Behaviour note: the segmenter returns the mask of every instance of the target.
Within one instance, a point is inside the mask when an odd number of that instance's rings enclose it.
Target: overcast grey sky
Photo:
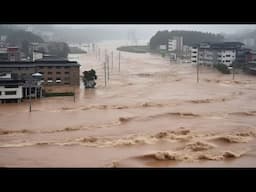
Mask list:
[[[243,24],[245,25],[237,24],[220,24],[216,25],[212,24],[172,24],[168,25],[152,24],[144,25],[146,24],[139,24],[135,25],[127,24],[119,25],[121,24],[113,25],[114,24],[108,25],[97,25],[91,24],[93,25],[56,25],[62,27],[74,28],[78,29],[79,28],[93,28],[102,29],[100,28],[107,29],[123,29],[144,30],[150,30],[154,31],[163,30],[191,30],[207,32],[218,33],[229,33],[229,34],[233,33],[242,32],[250,30],[256,29],[256,25],[254,24]]]

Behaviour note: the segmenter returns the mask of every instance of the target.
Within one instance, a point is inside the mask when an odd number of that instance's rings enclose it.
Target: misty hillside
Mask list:
[[[163,44],[167,44],[169,39],[175,36],[182,36],[184,45],[188,45],[191,46],[198,43],[203,42],[219,42],[224,41],[224,37],[222,35],[218,34],[208,33],[204,32],[192,31],[170,31],[170,32],[166,30],[167,31],[158,31],[150,40],[150,47],[151,49],[155,49],[160,46],[159,45]]]
[[[20,29],[21,28],[26,31],[30,31],[41,36],[45,41],[64,41],[70,43],[88,43],[106,40],[129,40],[133,41],[142,40],[148,40],[155,33],[155,29],[140,30],[136,28],[129,28],[122,27],[96,26],[90,25],[92,26],[75,27],[72,25],[68,26],[52,25],[16,25],[15,27]]]
[[[38,35],[33,33],[33,32],[27,30],[24,26],[8,25],[0,25],[0,36],[4,35],[5,37],[6,35],[6,42],[10,45],[16,46],[20,47],[22,52],[26,55],[28,55],[29,49],[29,43],[36,43],[34,42],[41,43],[46,42],[47,44],[47,50],[46,50],[42,47],[41,46],[40,50],[59,57],[67,58],[67,56],[70,51],[68,44],[64,42],[47,42],[43,40],[43,38]],[[40,29],[43,30],[43,28]],[[46,31],[48,30],[47,28]]]
[[[0,36],[6,36],[6,43],[7,41],[10,45],[14,45],[21,46],[24,41],[31,42],[44,42],[44,40],[39,36],[31,32],[22,30],[22,29],[17,28],[9,26],[1,25],[0,26]]]
[[[228,34],[230,35],[225,35],[225,41],[239,41],[244,43],[246,47],[254,49],[256,49],[256,30],[247,30],[249,31],[245,31],[241,33],[231,34],[233,35]]]

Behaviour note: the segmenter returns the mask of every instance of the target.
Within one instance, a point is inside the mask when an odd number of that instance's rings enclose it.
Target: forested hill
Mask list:
[[[183,38],[183,44],[186,45],[191,46],[198,43],[203,42],[219,42],[224,41],[224,37],[222,35],[218,34],[209,33],[194,31],[170,31],[170,32],[166,30],[167,31],[158,31],[150,40],[150,47],[151,49],[155,49],[159,47],[159,45],[163,44],[167,44],[169,39],[175,36],[182,36]]]
[[[39,36],[31,32],[19,29],[14,29],[16,28],[9,27],[2,25],[0,25],[0,36],[4,35],[5,36],[7,37],[6,41],[12,45],[14,45],[21,46],[24,41],[31,42],[44,42],[42,38]]]

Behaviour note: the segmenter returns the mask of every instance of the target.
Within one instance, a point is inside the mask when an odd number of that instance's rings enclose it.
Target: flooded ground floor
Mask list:
[[[81,65],[81,71],[95,69],[98,76],[96,88],[85,90],[82,84],[75,88],[75,101],[72,96],[44,98],[32,101],[32,113],[29,112],[29,102],[1,104],[0,109],[0,167],[7,167],[256,167],[256,77],[243,74],[236,74],[234,81],[231,75],[224,75],[211,68],[200,67],[199,83],[197,84],[196,67],[188,63],[172,63],[167,59],[158,55],[129,53],[121,52],[120,73],[119,66],[118,53],[111,43],[102,45],[102,50],[110,54],[113,49],[113,63],[110,62],[110,75],[105,88],[104,68],[103,59],[96,58],[96,54],[92,52],[79,56],[78,60]]]

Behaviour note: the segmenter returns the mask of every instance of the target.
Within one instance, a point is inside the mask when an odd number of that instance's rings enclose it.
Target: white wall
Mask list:
[[[177,46],[176,44],[176,49],[180,52],[184,51],[183,50],[183,37],[181,36],[177,36],[173,37],[174,41],[175,39],[177,43],[176,42]]]
[[[197,63],[198,57],[198,48],[196,48],[192,47],[191,50],[191,62],[193,63]]]
[[[11,79],[11,73],[6,73],[2,72],[2,74],[0,71],[0,79]]]
[[[168,43],[168,51],[175,51],[177,48],[177,40],[169,40]]]
[[[37,60],[38,59],[42,59],[43,57],[43,53],[33,52],[33,61]]]
[[[236,57],[236,51],[234,50],[222,50],[218,52],[218,62],[224,64],[228,66],[232,64],[235,61]]]
[[[17,88],[5,88],[4,86],[0,86],[0,93],[1,91],[0,99],[21,99],[23,96],[22,90],[22,86],[20,86]],[[5,95],[6,90],[7,91],[16,91],[16,95]]]
[[[166,45],[161,45],[159,46],[160,50],[166,50],[167,49]]]

